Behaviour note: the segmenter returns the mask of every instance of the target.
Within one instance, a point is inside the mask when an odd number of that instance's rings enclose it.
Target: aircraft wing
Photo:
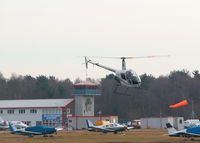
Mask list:
[[[173,136],[184,137],[200,137],[200,135],[198,134],[189,133],[185,132],[187,133],[183,132],[178,132],[180,133],[170,134],[169,135],[169,136]]]
[[[134,129],[134,127],[127,127],[127,131],[128,130]]]
[[[99,127],[91,127],[91,129],[92,129],[99,132],[115,132],[115,130],[113,129],[106,128],[106,129]]]
[[[200,134],[197,134],[187,133],[187,136],[190,137],[200,137]]]
[[[39,132],[37,132],[25,131],[17,130],[12,133],[17,134],[31,135],[41,135],[43,133]]]
[[[177,135],[181,136],[186,137],[200,137],[200,134],[187,133],[180,133]]]
[[[58,131],[62,131],[64,129],[61,127],[57,127],[59,128],[55,128],[57,132]]]

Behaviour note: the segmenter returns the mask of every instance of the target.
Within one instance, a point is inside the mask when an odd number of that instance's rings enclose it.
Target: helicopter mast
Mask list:
[[[122,59],[122,70],[126,70],[126,68],[125,57],[120,58]]]

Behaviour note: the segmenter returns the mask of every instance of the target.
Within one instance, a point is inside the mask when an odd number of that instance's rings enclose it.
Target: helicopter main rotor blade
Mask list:
[[[138,59],[151,58],[164,57],[168,57],[171,55],[154,55],[152,56],[146,56],[132,57],[108,57],[94,56],[90,56],[88,57],[97,58],[101,58],[114,59]]]
[[[169,57],[171,55],[156,55],[152,56],[148,56],[134,57],[123,57],[120,59],[138,59],[151,58],[164,57]]]
[[[112,59],[120,59],[122,57],[109,57],[97,56],[89,56],[87,57],[94,58],[99,58]]]

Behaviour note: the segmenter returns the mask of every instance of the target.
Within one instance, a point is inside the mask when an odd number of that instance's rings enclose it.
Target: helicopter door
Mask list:
[[[121,73],[121,78],[125,80],[126,80],[126,76],[125,73]]]

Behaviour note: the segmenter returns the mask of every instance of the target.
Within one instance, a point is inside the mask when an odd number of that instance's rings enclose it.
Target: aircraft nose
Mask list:
[[[54,128],[50,131],[53,133],[57,132],[58,131]]]

